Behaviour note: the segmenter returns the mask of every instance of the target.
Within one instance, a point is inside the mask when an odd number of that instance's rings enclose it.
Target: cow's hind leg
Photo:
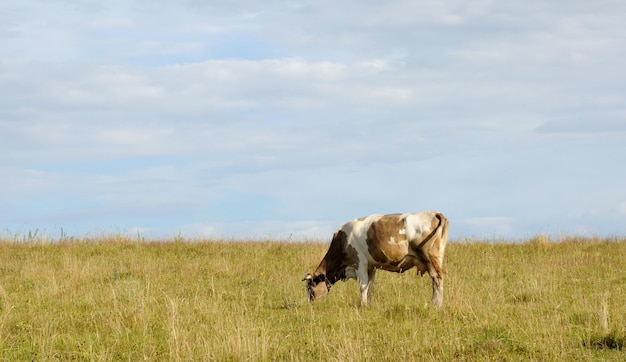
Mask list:
[[[367,304],[371,304],[372,297],[374,288],[374,285],[376,273],[376,269],[372,269],[368,271],[368,278],[367,299]]]
[[[431,303],[432,301],[433,306],[438,307],[436,308],[441,308],[443,304],[443,278],[440,272],[431,267],[429,271],[429,275],[432,279],[432,283],[433,293]]]

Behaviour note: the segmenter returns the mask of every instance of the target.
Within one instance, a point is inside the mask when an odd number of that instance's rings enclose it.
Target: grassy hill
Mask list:
[[[358,309],[359,293],[355,280],[337,284],[327,298],[309,306],[301,276],[314,270],[328,247],[319,243],[178,241],[151,242],[127,240],[119,236],[56,242],[4,240],[0,242],[0,360],[292,360],[355,361],[418,360],[422,361],[531,360],[624,361],[626,330],[626,239],[572,238],[553,243],[538,237],[523,243],[451,242],[447,250],[444,308],[436,311],[428,305],[431,295],[430,278],[416,276],[414,271],[398,274],[378,271],[372,307]]]

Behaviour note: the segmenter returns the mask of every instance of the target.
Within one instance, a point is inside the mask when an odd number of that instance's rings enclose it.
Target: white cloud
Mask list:
[[[95,28],[115,29],[124,28],[129,28],[135,25],[132,19],[125,17],[101,17],[91,21],[90,25]]]
[[[0,165],[6,208],[13,210],[15,224],[36,226],[46,222],[98,225],[120,222],[130,230],[180,230],[209,234],[252,233],[258,235],[308,235],[364,213],[440,209],[450,216],[456,235],[501,233],[515,235],[570,227],[577,230],[610,230],[602,216],[621,215],[612,200],[624,200],[623,171],[610,160],[624,152],[624,71],[620,59],[626,58],[625,33],[620,16],[623,5],[574,2],[565,7],[553,4],[476,2],[470,5],[453,1],[364,3],[218,3],[191,1],[164,4],[148,3],[46,3],[9,1],[0,13]]]
[[[545,133],[589,135],[595,136],[599,134],[608,135],[620,135],[624,136],[626,132],[626,114],[620,112],[620,114],[612,114],[612,112],[602,112],[598,113],[592,112],[584,115],[579,115],[556,119],[549,120],[537,127],[537,132]]]

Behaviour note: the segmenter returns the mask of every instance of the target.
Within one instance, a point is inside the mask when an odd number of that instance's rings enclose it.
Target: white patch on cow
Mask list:
[[[412,240],[418,238],[423,234],[430,233],[431,222],[433,217],[435,217],[436,212],[421,212],[423,213],[409,214],[405,219],[406,230],[407,239]]]
[[[400,235],[406,235],[406,229],[400,229],[399,232]]]
[[[357,277],[356,269],[353,267],[348,267],[345,269],[345,273],[346,279],[356,279]]]
[[[395,242],[395,237],[391,236],[389,239],[389,243],[391,244],[395,244],[396,240]]]

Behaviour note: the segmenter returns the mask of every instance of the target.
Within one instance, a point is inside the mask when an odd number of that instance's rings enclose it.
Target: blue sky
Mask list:
[[[0,233],[14,235],[36,231],[50,235],[68,234],[78,236],[118,232],[150,238],[191,237],[329,239],[334,229],[347,220],[373,213],[441,210],[451,221],[451,238],[525,238],[540,234],[624,235],[626,218],[626,92],[626,29],[623,25],[626,3],[610,1],[533,2],[390,1],[384,2],[256,1],[66,1],[8,0],[0,6]]]

